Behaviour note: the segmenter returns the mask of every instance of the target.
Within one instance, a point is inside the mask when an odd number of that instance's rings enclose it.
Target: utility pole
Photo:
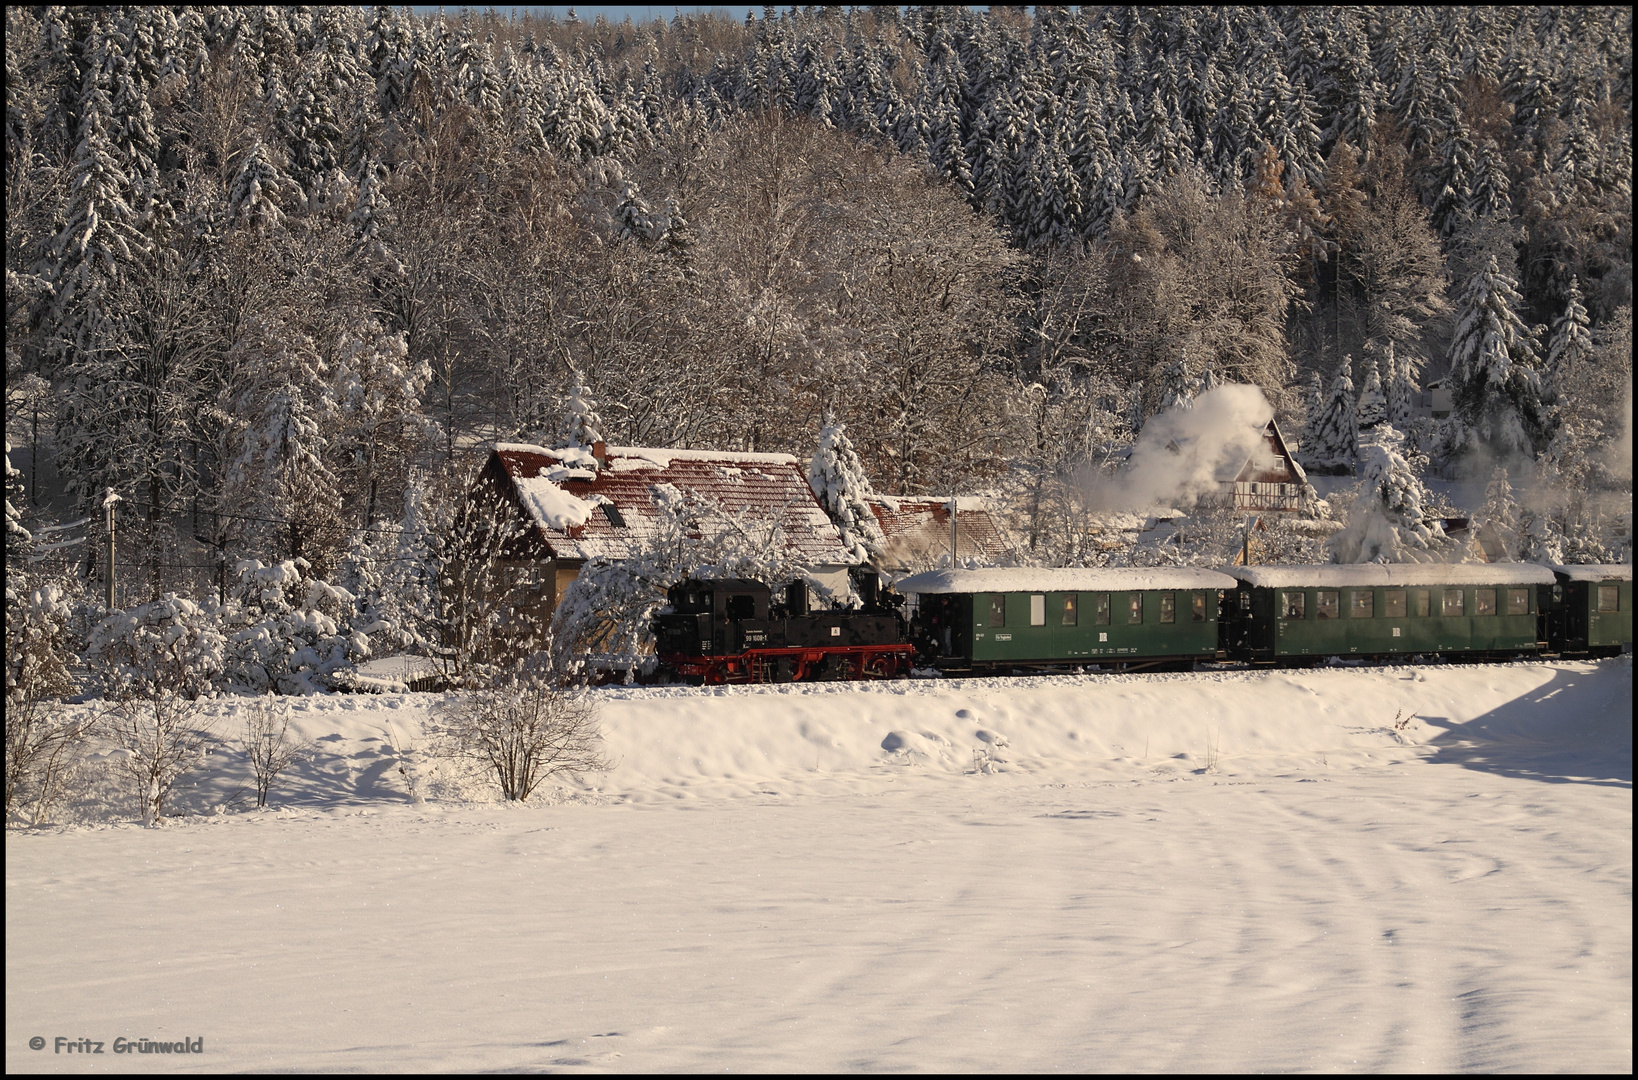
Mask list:
[[[111,487],[106,489],[106,494],[102,506],[106,513],[107,535],[106,606],[109,611],[113,611],[115,607],[115,524],[117,503],[123,500]]]
[[[957,519],[958,509],[957,496],[953,487],[950,502],[950,561],[952,569],[956,567],[957,559],[958,521]]]

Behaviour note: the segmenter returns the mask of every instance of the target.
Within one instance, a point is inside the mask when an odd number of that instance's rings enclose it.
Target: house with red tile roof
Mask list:
[[[498,443],[469,495],[472,502],[488,506],[510,525],[511,538],[498,549],[502,586],[517,591],[513,617],[549,619],[565,590],[588,560],[600,556],[616,560],[631,556],[655,532],[658,512],[652,495],[661,484],[702,497],[731,515],[746,511],[777,517],[790,552],[822,584],[845,593],[852,561],[838,531],[808,486],[805,464],[789,454],[618,447],[599,443],[590,448],[551,449],[532,444]]]

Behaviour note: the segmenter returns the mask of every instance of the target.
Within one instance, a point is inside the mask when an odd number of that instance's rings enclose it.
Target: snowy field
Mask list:
[[[336,696],[294,704],[320,755],[273,794],[273,811],[215,813],[246,781],[230,768],[207,773],[180,803],[201,812],[158,829],[101,823],[9,833],[6,846],[7,1070],[1015,1070],[1630,1071],[1632,1067],[1632,667],[1617,661],[949,681],[842,686],[600,691],[614,769],[522,809],[441,798],[437,779],[423,775],[416,804],[396,767],[437,695]],[[198,1056],[112,1055],[115,1038],[204,1039]],[[55,1037],[103,1041],[102,1057],[53,1052]]]

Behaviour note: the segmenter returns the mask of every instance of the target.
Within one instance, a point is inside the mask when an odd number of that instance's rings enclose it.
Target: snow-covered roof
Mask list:
[[[1527,563],[1402,563],[1398,564],[1288,565],[1225,567],[1223,572],[1255,587],[1284,588],[1319,587],[1344,587],[1554,584],[1552,571],[1544,566]]]
[[[634,543],[654,534],[656,514],[651,492],[661,483],[704,497],[730,514],[746,511],[779,515],[791,550],[810,567],[846,565],[852,562],[838,532],[809,489],[803,464],[789,454],[705,451],[608,446],[601,467],[584,448],[550,449],[533,444],[499,443],[494,453],[524,512],[552,552],[559,558],[584,559],[600,556],[615,559],[630,557]]]
[[[1628,564],[1577,564],[1575,565],[1552,565],[1550,569],[1568,581],[1583,582],[1632,581],[1632,566]]]
[[[930,554],[948,554],[950,529],[949,498],[893,497],[872,494],[866,499],[886,538],[885,560],[888,566],[904,566]],[[995,520],[988,499],[964,495],[957,500],[957,557],[993,561],[1007,557],[1008,547],[1004,533]]]
[[[1237,585],[1233,579],[1215,571],[1196,567],[1159,567],[1155,568],[990,568],[971,570],[946,569],[923,572],[895,582],[894,589],[903,594],[1021,593],[1168,590],[1232,589]]]

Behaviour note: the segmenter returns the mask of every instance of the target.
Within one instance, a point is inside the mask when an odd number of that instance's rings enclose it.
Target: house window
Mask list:
[[[1524,615],[1529,613],[1529,589],[1508,589],[1507,594],[1507,615]]]
[[[1355,590],[1351,592],[1350,618],[1374,618],[1374,590]]]
[[[1206,599],[1205,594],[1201,592],[1191,593],[1191,622],[1207,622]]]
[[[1615,612],[1619,610],[1619,587],[1614,585],[1599,585],[1597,596],[1597,611],[1602,613],[1607,612]]]
[[[1160,595],[1160,621],[1164,624],[1175,623],[1175,594],[1165,593]]]
[[[604,503],[600,504],[601,511],[611,526],[618,528],[626,528],[627,524],[618,508],[611,503]]]
[[[990,607],[988,623],[989,627],[1002,627],[1006,626],[1005,609],[1005,596],[1001,594],[990,594]]]
[[[1464,592],[1461,588],[1443,589],[1442,606],[1442,616],[1460,616],[1464,614]]]
[[[1041,594],[1030,595],[1030,626],[1044,626],[1046,622],[1046,612],[1045,595]]]
[[[1065,596],[1063,602],[1062,625],[1067,626],[1077,625],[1077,599],[1075,595],[1071,594]]]
[[[1098,594],[1095,603],[1095,625],[1111,625],[1111,594]]]
[[[1390,589],[1384,591],[1384,616],[1391,618],[1403,618],[1407,612],[1407,594],[1405,589]]]
[[[1281,605],[1283,618],[1289,620],[1300,620],[1305,618],[1305,593],[1299,590],[1283,591]]]
[[[1319,590],[1316,595],[1316,619],[1336,619],[1340,617],[1339,604],[1339,591]]]
[[[1497,614],[1496,603],[1496,589],[1481,588],[1476,590],[1476,597],[1475,614],[1481,616],[1488,616]]]
[[[1131,593],[1128,598],[1128,624],[1139,624],[1143,622],[1142,597],[1142,593]]]

